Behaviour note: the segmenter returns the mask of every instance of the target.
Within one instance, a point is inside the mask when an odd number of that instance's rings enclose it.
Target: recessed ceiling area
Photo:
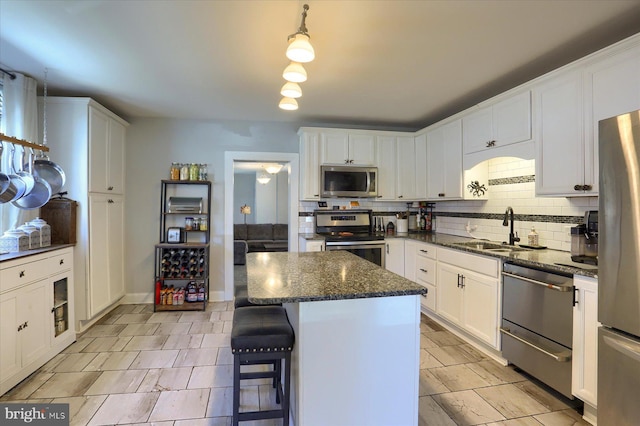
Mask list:
[[[90,96],[127,119],[146,117],[263,122],[291,122],[301,125],[343,125],[404,130],[419,129],[640,31],[640,2],[636,0],[561,0],[305,1],[96,1],[0,0],[0,67],[34,76],[42,85],[45,67],[48,71],[49,95]],[[310,5],[306,23],[317,58],[306,66],[310,80],[301,84],[303,94],[297,112],[278,109],[288,35],[297,31],[304,2]]]

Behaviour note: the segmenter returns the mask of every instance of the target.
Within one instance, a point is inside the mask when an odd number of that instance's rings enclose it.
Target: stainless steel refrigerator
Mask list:
[[[597,404],[599,425],[638,425],[640,420],[640,175],[640,110],[599,122],[599,151],[600,173],[599,208],[598,285],[598,319],[603,326],[599,329],[598,346],[598,399]]]

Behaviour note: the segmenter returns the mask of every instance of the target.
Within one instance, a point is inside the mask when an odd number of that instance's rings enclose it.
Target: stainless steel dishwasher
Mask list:
[[[574,398],[571,394],[571,370],[573,319],[573,279],[571,275],[564,275],[540,269],[536,269],[505,263],[503,267],[503,288],[501,333],[502,337],[502,354],[508,361],[569,398]]]

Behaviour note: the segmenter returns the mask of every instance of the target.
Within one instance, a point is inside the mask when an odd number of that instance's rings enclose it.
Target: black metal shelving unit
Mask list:
[[[155,290],[154,311],[176,311],[205,310],[209,292],[210,216],[211,192],[211,181],[187,181],[161,180],[160,230],[159,243],[155,245]],[[185,195],[202,197],[202,211],[198,212],[192,211],[169,212],[169,193],[179,196]],[[186,217],[195,217],[206,224],[206,230],[184,230],[185,237],[183,242],[167,242],[167,230],[173,227],[183,227]],[[184,290],[182,303],[174,304],[174,296],[180,289]],[[187,293],[195,287],[196,292]],[[173,289],[172,293],[168,291],[169,287]]]

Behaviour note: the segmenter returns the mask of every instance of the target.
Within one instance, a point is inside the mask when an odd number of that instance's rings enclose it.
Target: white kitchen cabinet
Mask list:
[[[493,347],[498,349],[499,294],[499,260],[454,250],[437,247],[437,314],[460,327]]]
[[[325,251],[325,240],[313,240],[307,239],[303,237],[299,237],[299,252],[316,252]]]
[[[531,139],[531,94],[528,90],[521,93],[514,95],[490,105],[481,108],[462,117],[464,155],[468,154],[498,148],[504,146],[526,141]]]
[[[399,238],[395,239],[391,238],[392,239],[385,239],[385,267],[386,269],[399,275],[404,276],[405,245],[404,240]]]
[[[584,100],[582,70],[576,69],[557,75],[542,83],[535,89],[538,120],[538,134],[536,170],[536,194],[541,195],[597,195],[593,169],[590,165],[594,154],[593,144],[584,138],[583,104]]]
[[[401,201],[422,200],[426,199],[426,158],[427,154],[426,137],[424,134],[415,137],[403,136],[396,137],[397,144],[396,171],[396,200]]]
[[[597,405],[597,358],[598,328],[601,324],[597,321],[598,299],[598,284],[596,278],[574,275],[575,301],[573,309],[572,376],[572,394],[591,406],[595,409]]]
[[[378,186],[378,200],[387,201],[391,201],[396,199],[396,168],[397,144],[395,136],[378,136],[376,139],[376,150],[378,174],[377,184]]]
[[[67,179],[64,190],[68,192],[68,197],[78,202],[77,215],[77,239],[74,262],[74,278],[77,301],[75,305],[75,318],[80,321],[92,319],[124,294],[124,223],[122,214],[113,214],[114,210],[124,211],[123,183],[125,128],[129,124],[90,98],[47,97],[47,123],[48,143],[52,152],[63,153],[54,159],[65,171]],[[99,199],[115,201],[101,206],[105,210],[99,214],[94,207],[92,218],[90,214],[90,205]]]
[[[53,250],[40,254],[23,257],[0,263],[0,396],[47,362],[75,340],[72,306],[73,302],[72,248],[67,248],[60,250]],[[66,303],[56,303],[54,290],[55,284],[62,282],[69,286],[64,296]],[[55,329],[56,325],[54,318],[56,306],[62,308],[60,318],[66,319],[57,333]]]
[[[412,240],[405,240],[405,244],[404,277],[427,288],[428,293],[422,295],[421,300],[422,309],[435,312],[436,308],[436,246],[430,244]]]
[[[300,129],[299,134],[300,139],[299,143],[300,161],[300,188],[302,200],[320,200],[320,137],[318,131]]]
[[[90,313],[95,314],[116,302],[124,295],[124,284],[123,251],[118,248],[123,246],[123,237],[124,213],[122,197],[108,194],[90,194],[89,199],[89,221],[92,225],[89,231],[89,278],[92,283],[88,296]]]
[[[330,130],[328,129],[321,132],[320,136],[321,146],[321,160],[322,164],[343,164],[366,165],[375,165],[375,136],[373,132],[365,133],[360,133],[344,130]]]
[[[430,130],[426,135],[427,141],[427,199],[432,200],[458,199],[463,198],[462,185],[463,172],[462,167],[462,121],[459,119]]]
[[[119,194],[124,194],[124,155],[125,127],[119,120],[97,108],[89,105],[89,191]]]

